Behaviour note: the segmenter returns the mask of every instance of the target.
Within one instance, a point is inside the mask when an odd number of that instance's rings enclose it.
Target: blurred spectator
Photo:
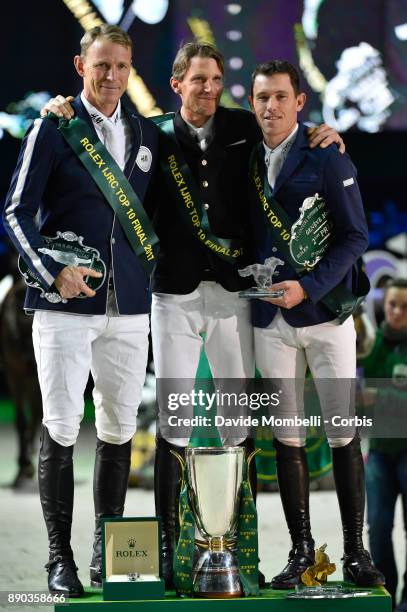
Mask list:
[[[378,569],[385,575],[387,588],[393,598],[393,605],[397,612],[407,612],[407,565],[404,574],[403,590],[400,603],[396,608],[396,595],[398,579],[392,540],[392,533],[396,501],[399,495],[402,495],[404,526],[407,530],[407,439],[402,438],[371,439],[366,470],[366,479],[370,549],[373,560]],[[377,399],[381,405],[391,405],[397,397],[405,402],[407,395],[407,279],[394,279],[386,282],[384,298],[384,320],[377,331],[374,345],[369,355],[362,360],[365,378],[388,378],[393,380],[393,389],[375,388],[366,387],[364,394],[364,406],[372,406]]]

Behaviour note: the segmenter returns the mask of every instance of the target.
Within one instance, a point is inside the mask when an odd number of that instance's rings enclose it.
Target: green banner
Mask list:
[[[183,217],[191,231],[203,245],[216,255],[230,263],[234,263],[243,253],[243,249],[238,242],[230,239],[220,238],[214,235],[211,230],[207,213],[196,182],[177,142],[175,134],[173,121],[174,113],[151,118],[160,129],[160,164],[163,171],[168,188],[178,204]]]
[[[188,486],[183,476],[183,481],[180,494],[179,502],[180,524],[180,534],[174,557],[174,564],[173,568],[174,574],[174,583],[178,593],[189,595],[193,594],[193,582],[192,578],[194,554],[195,542],[195,529],[196,525],[194,515],[190,505]]]
[[[246,479],[241,486],[241,497],[237,536],[237,557],[239,565],[239,570],[240,578],[244,592],[246,596],[259,596],[258,571],[258,534],[257,513],[249,483]],[[247,473],[250,471],[247,466]]]
[[[158,239],[140,200],[120,168],[87,123],[79,117],[75,117],[69,121],[61,119],[58,128],[62,135],[83,164],[117,216],[131,246],[138,257],[148,277],[151,273],[156,260],[158,249]],[[98,219],[95,215],[94,223],[98,224]]]
[[[255,189],[257,199],[266,221],[268,229],[271,234],[276,245],[283,255],[287,262],[296,272],[301,277],[311,270],[307,265],[300,264],[293,258],[290,247],[291,231],[293,223],[283,208],[273,196],[263,166],[261,173],[259,169],[261,156],[263,149],[262,142],[252,150],[250,162],[250,177]],[[359,284],[356,296],[345,285],[339,284],[319,300],[343,323],[359,306],[365,298],[370,288],[368,279],[362,268],[362,261],[359,257],[357,263],[359,270],[358,274]],[[322,248],[320,255],[328,249]]]

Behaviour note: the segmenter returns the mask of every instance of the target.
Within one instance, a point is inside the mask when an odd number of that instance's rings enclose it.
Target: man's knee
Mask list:
[[[47,429],[52,440],[64,447],[68,447],[75,444],[79,433],[80,425],[80,420],[74,418],[63,420],[47,420],[44,416],[43,423]]]
[[[286,446],[295,447],[299,448],[305,446],[306,442],[305,438],[286,438],[280,437],[275,435],[275,439],[282,444]]]
[[[329,438],[328,436],[328,443],[331,449],[332,448],[341,448],[346,446],[351,443],[354,438],[350,438],[346,437],[342,438],[336,437],[338,438]]]
[[[133,427],[127,427],[108,431],[102,428],[97,428],[97,437],[102,441],[110,444],[117,445],[121,445],[125,444],[130,441],[133,437],[136,431],[136,425]]]

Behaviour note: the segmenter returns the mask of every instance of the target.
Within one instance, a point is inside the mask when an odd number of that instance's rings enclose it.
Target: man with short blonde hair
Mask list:
[[[154,125],[122,104],[121,97],[126,90],[132,62],[131,41],[127,34],[115,26],[100,26],[86,33],[81,42],[81,54],[74,57],[75,68],[83,81],[83,92],[71,103],[77,118],[67,125],[59,125],[54,118],[37,119],[27,132],[6,201],[4,216],[5,227],[24,261],[43,285],[40,291],[30,285],[24,308],[34,312],[33,339],[44,411],[39,462],[39,492],[49,540],[48,583],[50,592],[75,597],[83,595],[70,544],[74,489],[72,456],[84,410],[84,391],[91,371],[95,384],[93,394],[97,435],[94,478],[95,533],[90,573],[92,586],[102,586],[101,518],[123,514],[130,465],[131,441],[136,429],[136,420],[147,364],[150,301],[148,272],[131,244],[119,214],[109,198],[115,183],[128,194],[133,206],[141,206],[155,166],[157,143],[157,130]],[[106,268],[106,278],[96,291],[88,287],[89,278],[102,276],[84,265],[97,255]],[[92,248],[79,258],[46,242],[43,237],[61,237],[79,250],[81,246]],[[95,178],[99,168],[99,175],[111,178],[104,191]],[[89,156],[91,167],[84,162],[90,146]],[[35,220],[39,210],[40,230]]]
[[[123,30],[117,26],[106,24],[99,26],[97,26],[85,32],[80,42],[81,55],[84,59],[89,48],[95,40],[102,38],[109,41],[123,46],[128,47],[132,50],[133,45],[131,37]]]

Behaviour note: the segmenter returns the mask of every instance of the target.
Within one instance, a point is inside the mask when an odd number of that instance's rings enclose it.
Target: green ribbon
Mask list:
[[[258,571],[258,535],[257,512],[249,483],[246,479],[241,486],[241,496],[237,535],[237,556],[239,567],[240,578],[244,592],[246,596],[259,596]]]
[[[192,595],[193,591],[193,581],[192,577],[195,545],[195,530],[196,524],[193,512],[190,503],[189,496],[188,483],[183,479],[179,500],[180,524],[180,534],[174,557],[173,567],[175,587],[180,594]]]
[[[202,201],[199,189],[179,146],[175,135],[173,119],[174,113],[151,118],[160,129],[160,163],[168,187],[172,196],[177,202],[184,220],[199,242],[220,258],[230,263],[234,263],[243,253],[243,249],[237,241],[217,237],[211,230],[207,213]]]
[[[147,276],[151,274],[156,260],[158,249],[158,239],[140,200],[127,179],[115,161],[85,121],[75,116],[71,121],[60,120],[58,129],[86,169],[117,216],[131,246],[138,257]],[[96,226],[98,222],[97,215],[94,221]]]
[[[262,145],[261,143],[252,150],[250,161],[250,177],[253,183],[260,207],[266,220],[268,230],[271,234],[276,245],[288,263],[300,277],[308,273],[308,269],[295,261],[290,252],[289,243],[291,232],[292,221],[281,206],[273,196],[264,170],[261,177],[259,170],[259,159],[261,155]],[[370,283],[362,267],[363,263],[360,257],[357,261],[358,269],[358,286],[356,296],[345,286],[340,283],[319,300],[338,318],[341,324],[354,312],[364,300],[370,288]]]

